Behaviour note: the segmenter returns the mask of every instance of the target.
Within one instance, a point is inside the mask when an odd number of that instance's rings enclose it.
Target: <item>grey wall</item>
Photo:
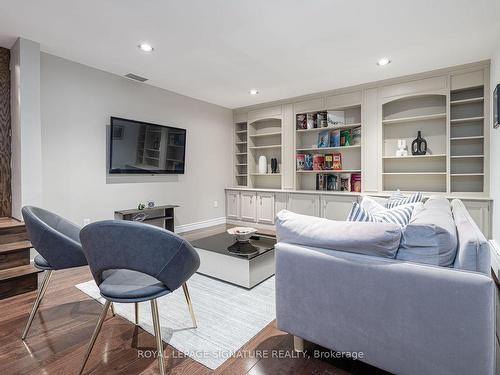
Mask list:
[[[497,161],[500,159],[500,128],[491,130],[490,141],[490,158],[491,162],[490,177],[490,195],[493,200],[492,223],[492,238],[497,242],[495,243],[500,244],[500,169],[495,166]],[[490,77],[490,87],[492,92],[498,83],[500,83],[500,39],[491,60]],[[494,121],[493,112],[491,112],[492,123]],[[493,97],[492,95],[491,106],[493,109]]]
[[[84,218],[95,220],[112,218],[114,210],[136,207],[139,202],[154,200],[159,204],[179,203],[176,225],[184,225],[225,217],[224,188],[231,183],[232,159],[232,111],[224,108],[143,84],[47,54],[41,53],[41,90],[43,206],[56,211],[82,225]],[[115,116],[180,127],[187,129],[186,170],[185,175],[167,176],[107,176],[107,144],[110,116]],[[218,207],[214,208],[214,201],[218,201]]]

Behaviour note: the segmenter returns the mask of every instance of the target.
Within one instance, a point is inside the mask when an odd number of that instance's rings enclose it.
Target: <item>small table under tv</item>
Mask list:
[[[138,209],[130,209],[115,211],[115,220],[125,220],[142,222],[160,227],[168,230],[174,232],[174,209],[180,206],[177,205],[163,205],[150,208]]]

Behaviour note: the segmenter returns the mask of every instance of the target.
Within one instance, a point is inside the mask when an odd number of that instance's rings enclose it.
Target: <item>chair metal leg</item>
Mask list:
[[[34,318],[48,286],[51,275],[53,271],[54,270],[49,270],[45,271],[45,276],[40,287],[38,291],[37,296],[32,308],[28,321],[24,330],[21,337],[23,341],[24,340],[25,340],[31,325]]]
[[[117,316],[116,315],[114,307],[114,305],[111,301],[110,306],[111,312],[113,317]]]
[[[183,283],[182,286],[185,296],[188,306],[194,328],[197,328],[197,324],[194,311],[190,297],[188,288],[187,283]]]
[[[139,305],[136,301],[135,306],[135,324],[138,325],[139,323]]]
[[[157,347],[158,363],[160,375],[165,375],[164,362],[164,358],[163,345],[161,336],[161,332],[159,318],[158,307],[156,299],[151,300],[151,305],[153,324],[156,341]]]
[[[107,314],[109,308],[111,303],[110,301],[106,300],[102,311],[90,341],[89,345],[85,354],[84,357],[82,364],[78,373],[80,375],[82,374],[84,369],[92,350],[100,331]]]

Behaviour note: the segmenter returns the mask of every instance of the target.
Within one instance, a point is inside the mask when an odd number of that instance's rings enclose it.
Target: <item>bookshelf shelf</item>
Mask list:
[[[248,136],[251,138],[266,137],[277,136],[281,136],[281,132],[268,132],[270,133],[255,134]]]
[[[433,114],[416,116],[404,117],[383,120],[382,122],[384,125],[397,124],[411,122],[416,122],[432,120],[439,119],[446,119],[446,113],[440,113],[436,114]]]
[[[484,116],[478,116],[474,117],[462,118],[451,119],[450,122],[452,124],[462,123],[469,122],[482,121],[484,120]]]
[[[346,170],[298,170],[295,172],[300,173],[319,173],[323,174],[340,173],[360,173],[361,171],[360,169],[356,170],[348,170],[344,169]]]
[[[281,173],[250,173],[250,175],[254,176],[258,176],[275,177],[280,177],[281,175]]]
[[[319,147],[303,148],[297,148],[296,151],[300,151],[300,152],[304,151],[315,152],[326,152],[340,150],[357,149],[361,147],[361,145],[353,145],[351,146],[328,147],[323,147],[317,148]]]
[[[446,157],[446,154],[431,154],[427,155],[410,155],[402,157],[396,156],[384,156],[383,159],[389,159],[406,160],[432,158],[442,158]]]
[[[347,124],[340,126],[333,126],[316,128],[306,129],[296,129],[297,134],[298,133],[315,133],[320,132],[324,130],[338,130],[349,129],[359,127],[361,126],[361,123],[350,123],[352,124]]]
[[[475,98],[470,98],[466,99],[456,100],[450,102],[450,105],[454,106],[457,105],[462,105],[476,103],[480,103],[484,101],[484,97],[477,97]]]
[[[280,148],[282,147],[281,144],[277,145],[273,145],[257,146],[252,146],[248,148],[251,150],[267,149]]]
[[[468,136],[464,137],[456,137],[450,138],[450,141],[462,141],[478,139],[484,139],[484,136]]]
[[[447,173],[445,172],[384,172],[383,175],[442,175],[446,176]]]

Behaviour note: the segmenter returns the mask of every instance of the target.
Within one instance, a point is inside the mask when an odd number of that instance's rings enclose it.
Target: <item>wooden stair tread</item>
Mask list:
[[[11,228],[24,227],[25,225],[25,223],[21,221],[11,218],[5,217],[1,217],[0,220],[0,229],[7,228]]]
[[[31,242],[27,240],[22,240],[24,241],[20,241],[12,242],[4,244],[0,244],[0,254],[5,253],[13,252],[13,251],[26,249],[32,247]]]
[[[3,281],[15,278],[42,272],[43,271],[38,269],[33,266],[34,265],[29,264],[29,265],[20,266],[7,269],[3,270],[0,270],[0,282]]]

